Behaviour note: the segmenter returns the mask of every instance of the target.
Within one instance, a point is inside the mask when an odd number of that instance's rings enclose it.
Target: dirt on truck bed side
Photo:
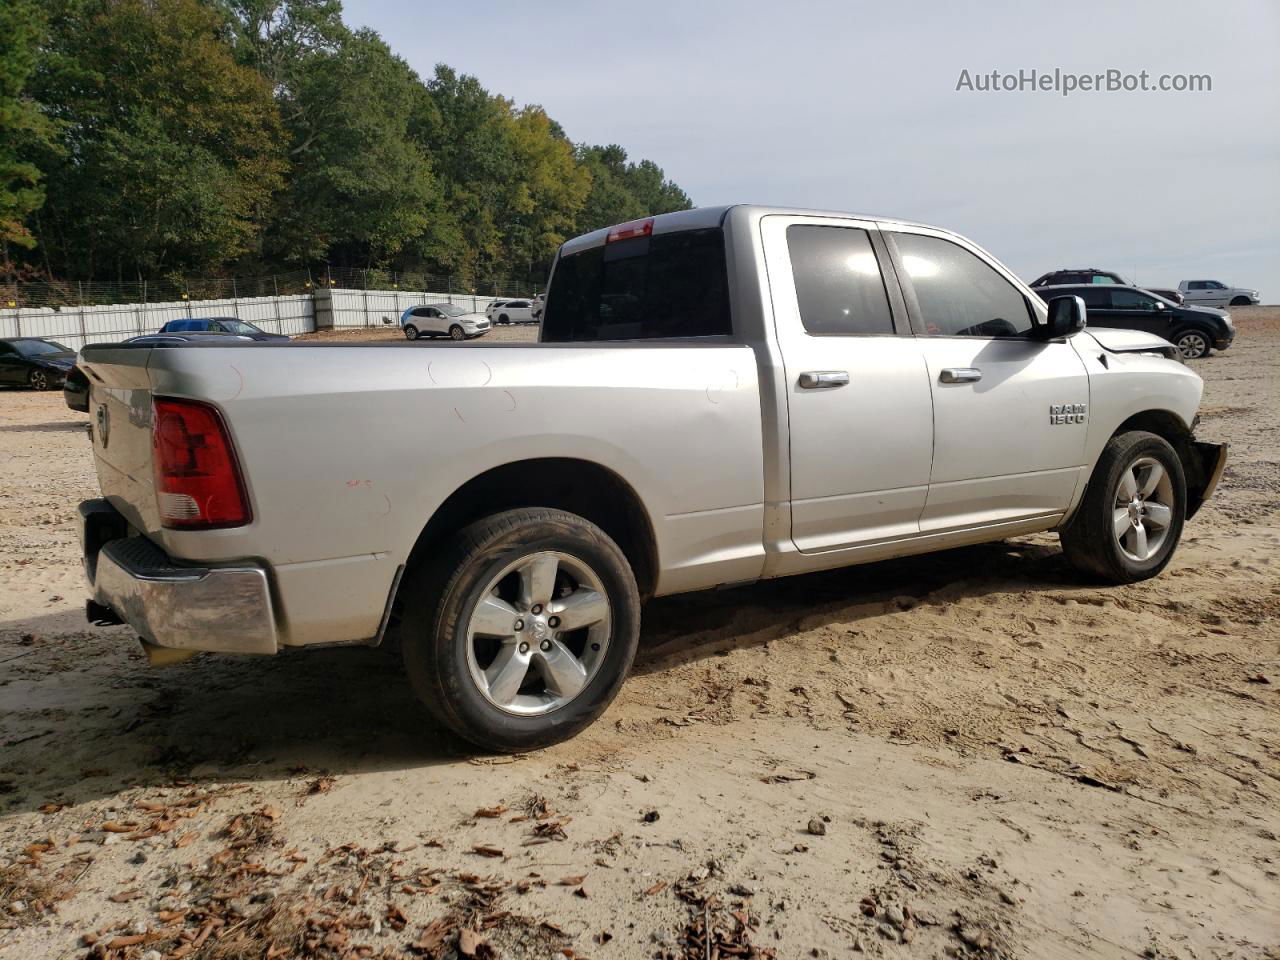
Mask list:
[[[1172,566],[1159,579],[1123,588],[1098,587],[1066,569],[1053,536],[1039,536],[708,594],[674,597],[648,606],[636,670],[604,718],[579,739],[527,757],[478,757],[432,728],[385,650],[306,651],[265,659],[203,657],[162,671],[149,669],[128,628],[86,627],[73,511],[96,490],[83,416],[66,410],[60,395],[0,390],[0,959],[56,957],[669,957],[1059,957],[1250,958],[1280,954],[1280,308],[1233,309],[1240,333],[1230,351],[1193,364],[1207,381],[1200,434],[1233,444],[1220,492],[1190,524]]]

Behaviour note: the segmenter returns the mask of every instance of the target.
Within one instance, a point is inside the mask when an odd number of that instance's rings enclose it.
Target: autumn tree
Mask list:
[[[38,46],[43,38],[46,25],[41,8],[31,0],[8,0],[0,6],[0,268],[8,269],[10,244],[30,249],[36,243],[26,220],[43,204],[44,194],[41,169],[31,159],[32,154],[40,150],[51,156],[53,144],[53,127],[27,91],[27,84],[36,67]]]

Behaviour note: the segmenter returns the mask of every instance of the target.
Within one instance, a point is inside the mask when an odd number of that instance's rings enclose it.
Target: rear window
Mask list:
[[[629,238],[560,258],[555,269],[544,309],[541,340],[548,342],[633,340],[719,336],[732,333],[728,299],[723,234],[719,228]]]

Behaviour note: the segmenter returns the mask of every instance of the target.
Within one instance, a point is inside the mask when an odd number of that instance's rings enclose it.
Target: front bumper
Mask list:
[[[98,611],[94,619],[103,620],[101,607],[109,609],[117,618],[133,627],[149,645],[178,650],[256,654],[274,654],[278,648],[278,635],[267,572],[262,566],[245,562],[225,567],[193,566],[174,561],[146,537],[130,534],[123,518],[105,499],[82,501],[79,510],[79,526],[85,573]]]
[[[1184,466],[1189,467],[1186,471],[1187,499],[1187,518],[1193,517],[1214,492],[1221,478],[1226,464],[1229,446],[1225,443],[1212,443],[1192,439],[1190,443],[1191,458],[1184,458]]]

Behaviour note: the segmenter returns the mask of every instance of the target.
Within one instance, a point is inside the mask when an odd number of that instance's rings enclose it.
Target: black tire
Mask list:
[[[1230,306],[1246,306],[1251,305],[1252,301],[1248,298],[1243,296],[1234,297],[1230,302]]]
[[[460,325],[454,325],[449,328],[449,335],[452,340],[457,341],[465,340],[465,330]]]
[[[1108,441],[1088,482],[1081,504],[1069,524],[1059,532],[1066,560],[1076,569],[1114,584],[1131,583],[1157,576],[1170,561],[1181,535],[1186,512],[1186,486],[1184,469],[1177,454],[1169,443],[1157,435],[1142,431],[1131,431],[1113,437]],[[1140,562],[1125,552],[1115,531],[1121,480],[1136,461],[1152,458],[1163,467],[1169,479],[1170,521],[1161,544],[1148,559]]]
[[[28,382],[31,389],[39,391],[46,391],[52,389],[52,379],[46,371],[38,369],[34,369],[29,372]]]
[[[436,559],[411,572],[404,589],[404,613],[400,633],[405,666],[413,691],[437,721],[461,738],[486,750],[511,753],[543,747],[571,738],[599,717],[614,699],[635,657],[640,627],[640,602],[634,575],[621,549],[598,527],[576,514],[548,508],[520,508],[499,513],[475,522],[458,533]],[[553,550],[586,565],[598,578],[611,607],[609,633],[600,664],[579,693],[557,709],[535,716],[523,716],[502,710],[486,697],[470,673],[467,632],[469,617],[493,577],[522,556]]]
[[[506,325],[510,324],[510,319],[508,314],[501,314],[498,319],[498,323]]]
[[[420,333],[416,327],[412,325],[408,325],[404,328],[404,332],[407,339],[412,340],[416,340],[420,338]]]

